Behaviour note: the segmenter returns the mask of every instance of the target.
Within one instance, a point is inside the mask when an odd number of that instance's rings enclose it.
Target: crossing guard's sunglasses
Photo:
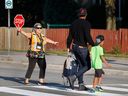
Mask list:
[[[36,29],[42,29],[42,27],[36,27]]]

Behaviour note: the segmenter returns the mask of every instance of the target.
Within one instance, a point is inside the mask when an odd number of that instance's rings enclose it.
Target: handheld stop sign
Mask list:
[[[20,29],[24,26],[25,20],[22,14],[17,14],[14,19],[14,24],[18,30],[19,29]],[[20,32],[17,32],[17,36],[18,34]]]

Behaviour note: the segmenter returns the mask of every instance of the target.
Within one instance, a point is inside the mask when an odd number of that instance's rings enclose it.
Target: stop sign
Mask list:
[[[18,27],[22,28],[25,22],[25,20],[22,14],[17,14],[14,19],[14,24],[17,28]]]

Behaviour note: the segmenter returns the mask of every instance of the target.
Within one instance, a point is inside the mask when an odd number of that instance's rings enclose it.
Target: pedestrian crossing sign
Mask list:
[[[5,0],[5,9],[13,9],[13,0]]]

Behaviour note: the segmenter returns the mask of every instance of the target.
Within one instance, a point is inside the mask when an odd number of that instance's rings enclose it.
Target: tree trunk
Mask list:
[[[106,18],[107,28],[109,30],[116,30],[116,23],[115,10],[115,0],[105,0],[106,6],[106,12],[107,20]]]

